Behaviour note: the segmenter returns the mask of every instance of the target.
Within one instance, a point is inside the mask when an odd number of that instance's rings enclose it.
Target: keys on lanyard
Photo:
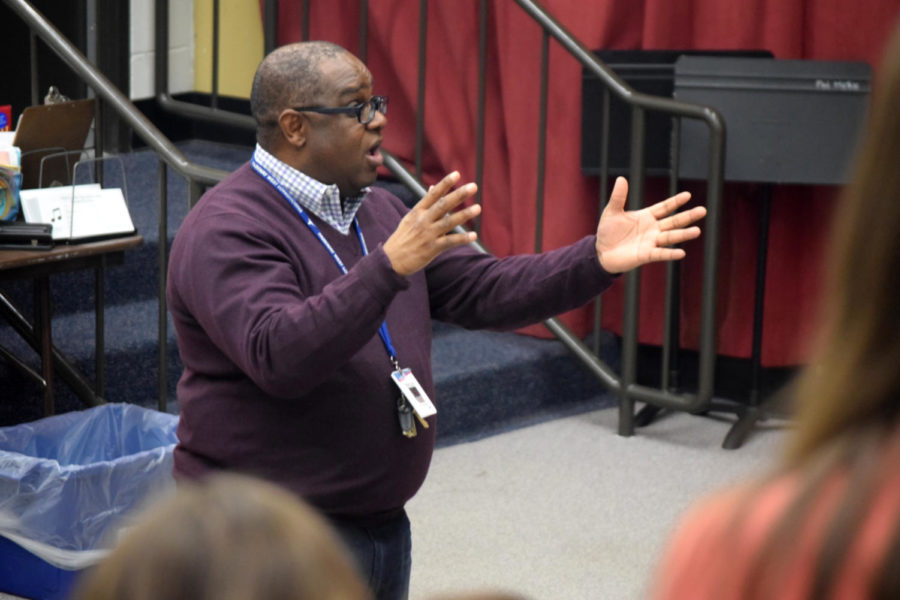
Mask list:
[[[412,408],[402,395],[397,400],[397,416],[400,420],[400,431],[402,431],[404,436],[409,438],[416,437],[416,420],[412,418],[415,416],[426,430],[429,422],[424,419],[415,411]]]
[[[419,421],[424,428],[429,428],[427,421],[416,411],[412,407],[405,397],[401,394],[398,398],[397,403],[398,418],[403,435],[408,438],[416,437],[417,433],[415,418]]]
[[[397,408],[400,427],[403,435],[408,438],[416,437],[417,433],[413,411],[411,407],[403,395],[402,394],[398,397],[397,404]]]
[[[392,355],[392,362],[396,368],[391,375],[393,380],[400,390],[401,394],[397,402],[398,417],[403,435],[408,438],[416,437],[416,427],[413,415],[426,430],[429,426],[425,418],[436,414],[436,409],[410,369],[401,369],[395,358]]]

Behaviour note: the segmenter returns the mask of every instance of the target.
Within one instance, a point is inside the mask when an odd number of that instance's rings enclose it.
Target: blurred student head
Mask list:
[[[337,539],[319,515],[288,492],[268,483],[238,475],[215,475],[200,483],[180,484],[174,495],[151,507],[125,535],[106,559],[86,574],[78,584],[74,598],[81,600],[172,600],[190,598],[194,600],[367,600],[371,597]]]
[[[866,430],[888,428],[896,423],[900,407],[900,259],[900,162],[900,28],[897,28],[887,47],[881,67],[877,70],[869,120],[852,181],[845,189],[835,219],[829,259],[830,271],[826,289],[826,310],[818,348],[820,353],[805,372],[799,392],[797,426],[788,460],[793,464],[801,462],[826,443]]]
[[[652,596],[657,600],[753,599],[900,598],[900,405],[900,122],[900,25],[899,21],[876,74],[868,124],[856,160],[852,182],[844,188],[834,222],[819,339],[812,358],[789,393],[795,405],[795,426],[781,467],[769,478],[720,493],[695,506],[680,525],[663,558]]]

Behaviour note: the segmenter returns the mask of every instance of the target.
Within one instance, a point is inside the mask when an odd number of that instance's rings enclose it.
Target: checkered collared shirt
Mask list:
[[[284,163],[257,144],[254,153],[254,159],[276,179],[300,204],[304,208],[323,220],[335,229],[345,235],[348,234],[355,215],[369,189],[365,187],[358,196],[347,198],[342,202],[337,184],[326,185]]]

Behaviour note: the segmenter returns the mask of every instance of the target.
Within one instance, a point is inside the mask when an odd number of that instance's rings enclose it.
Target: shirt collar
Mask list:
[[[363,200],[370,188],[363,188],[358,196],[345,198],[343,203],[337,185],[324,184],[283,162],[257,144],[254,153],[254,159],[275,178],[280,185],[307,210],[344,235],[349,233],[350,227]]]

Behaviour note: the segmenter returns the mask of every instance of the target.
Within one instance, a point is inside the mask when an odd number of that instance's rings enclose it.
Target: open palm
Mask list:
[[[698,206],[682,213],[674,213],[690,199],[689,192],[682,192],[651,206],[635,211],[625,211],[628,184],[625,178],[617,177],[609,201],[601,216],[597,231],[596,249],[601,266],[609,273],[621,273],[651,262],[683,259],[685,253],[683,249],[670,246],[697,238],[700,234],[700,227],[691,225],[706,216],[706,208]]]

